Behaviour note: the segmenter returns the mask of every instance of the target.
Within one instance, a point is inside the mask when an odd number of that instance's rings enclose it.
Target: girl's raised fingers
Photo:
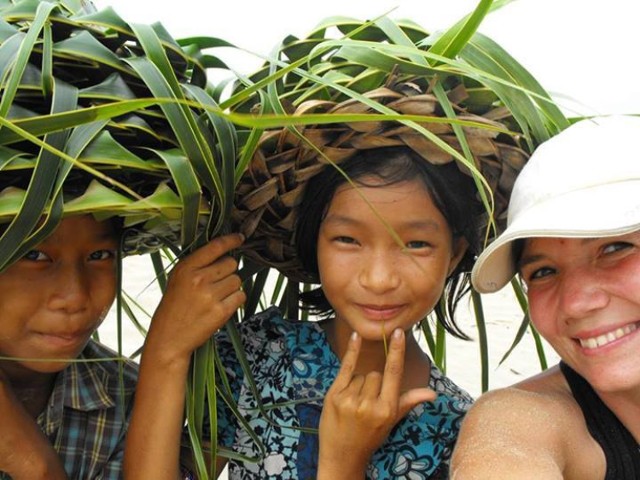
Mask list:
[[[345,389],[351,381],[353,377],[353,373],[357,364],[361,343],[360,337],[357,332],[353,332],[350,338],[347,346],[347,350],[342,359],[341,366],[336,378],[333,383],[332,388],[338,389],[340,391]]]
[[[404,369],[405,351],[405,334],[401,329],[397,328],[392,333],[386,360],[380,396],[384,399],[394,401],[399,398]]]

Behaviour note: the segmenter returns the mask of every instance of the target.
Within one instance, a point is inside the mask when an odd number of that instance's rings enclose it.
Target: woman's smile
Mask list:
[[[609,349],[619,346],[624,340],[628,340],[631,335],[638,330],[638,323],[631,323],[610,329],[601,333],[596,334],[580,335],[576,337],[576,342],[579,342],[581,348],[585,350],[585,354],[599,354],[605,352],[605,347],[609,347]]]

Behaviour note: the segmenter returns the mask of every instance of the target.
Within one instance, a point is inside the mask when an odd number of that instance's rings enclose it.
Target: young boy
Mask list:
[[[0,158],[0,479],[51,479],[105,480],[122,478],[122,457],[137,372],[136,366],[90,339],[114,301],[117,289],[116,260],[121,237],[126,240],[123,253],[145,252],[166,244],[182,247],[193,245],[200,224],[206,224],[206,200],[190,187],[186,188],[188,199],[182,198],[186,170],[188,186],[202,180],[192,162],[191,141],[202,140],[197,147],[203,162],[216,156],[219,143],[213,140],[212,125],[199,119],[203,109],[193,106],[168,119],[162,110],[145,105],[134,111],[122,112],[120,101],[156,97],[157,76],[148,72],[161,72],[175,88],[176,82],[204,94],[207,87],[206,72],[191,48],[181,51],[162,28],[139,25],[124,33],[127,23],[112,11],[98,12],[90,1],[45,0],[30,2],[0,2],[3,32],[0,44],[3,54],[0,117],[16,126],[13,130],[3,124]],[[30,222],[48,215],[55,227],[26,252],[13,259],[13,251],[38,232]],[[94,108],[107,107],[94,122],[79,117],[60,119],[57,114]],[[190,301],[188,296],[170,294],[168,303],[177,308]],[[181,134],[187,124],[194,139],[186,140]],[[128,218],[98,222],[98,210],[100,218]],[[165,303],[164,312],[176,312]],[[163,90],[159,95],[165,99],[169,93]],[[14,263],[4,266],[9,256]]]
[[[90,214],[64,217],[55,232],[0,274],[0,419],[0,478],[26,479],[91,478],[111,479],[120,478],[125,435],[138,369],[132,362],[117,358],[115,353],[90,339],[113,303],[116,292],[116,256],[118,245],[118,234],[112,222],[98,222]]]

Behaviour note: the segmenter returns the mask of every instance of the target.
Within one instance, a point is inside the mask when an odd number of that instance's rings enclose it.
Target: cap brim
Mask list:
[[[546,200],[518,213],[513,221],[507,228],[477,259],[472,272],[472,282],[475,289],[481,293],[495,292],[505,286],[516,273],[515,259],[513,257],[513,241],[524,238],[547,237],[581,238],[604,237],[626,234],[640,229],[640,179],[634,178],[628,180],[570,192]]]

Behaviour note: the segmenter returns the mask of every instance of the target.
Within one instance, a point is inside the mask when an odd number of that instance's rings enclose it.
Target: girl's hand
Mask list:
[[[226,254],[243,243],[243,236],[239,234],[232,234],[213,239],[208,243],[180,261],[171,271],[167,288],[152,320],[146,343],[145,350],[153,349],[164,358],[170,362],[177,359],[188,361],[192,352],[207,341],[214,333],[224,325],[233,314],[244,302],[246,297],[241,288],[241,280],[236,273],[238,264],[236,260]]]
[[[425,388],[413,389],[401,394],[401,386],[403,377],[405,348],[405,333],[401,330],[396,328],[391,337],[384,373],[370,372],[365,376],[353,374],[357,364],[361,343],[360,337],[354,332],[350,340],[339,372],[325,398],[319,427],[320,443],[318,478],[346,479],[364,478],[365,470],[373,454],[382,444],[394,426],[417,404],[436,399],[436,394],[431,389]]]

